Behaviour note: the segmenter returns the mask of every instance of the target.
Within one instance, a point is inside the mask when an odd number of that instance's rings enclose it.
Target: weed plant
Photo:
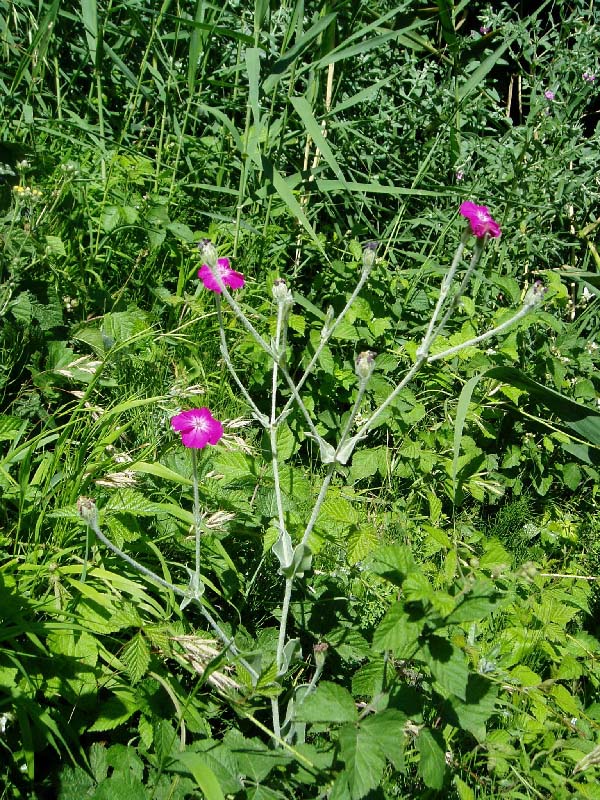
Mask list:
[[[600,18],[590,0],[527,4],[396,1],[225,4],[24,0],[0,9],[0,798],[211,798],[597,798],[600,737],[597,608],[598,558],[594,517],[599,477],[597,175]],[[487,247],[429,356],[461,348],[422,367],[371,425],[365,425],[419,358],[460,234],[455,211],[465,199],[488,204],[504,233]],[[211,239],[246,281],[233,297],[266,348],[197,280],[202,239]],[[224,425],[224,437],[192,459],[169,425],[184,410],[207,407]],[[509,320],[538,279],[548,288],[544,304],[495,338],[467,348],[466,341]],[[362,268],[364,243],[380,242],[368,279],[330,336],[320,336],[346,309]],[[283,277],[295,303],[286,311],[287,348],[277,350],[280,304],[270,293]],[[347,435],[370,432],[346,458],[327,462],[328,448],[352,419]],[[275,437],[258,423],[272,414],[273,360],[277,363],[279,408],[290,408]],[[161,581],[148,580],[99,541],[92,527]],[[355,371],[358,354],[378,353],[363,393]],[[330,483],[304,550],[298,550],[325,479]],[[77,516],[79,498],[93,498],[99,518]],[[293,405],[293,389],[314,361],[300,391],[307,415]],[[289,573],[284,530],[300,560]],[[202,530],[200,572],[196,571],[196,531]]]

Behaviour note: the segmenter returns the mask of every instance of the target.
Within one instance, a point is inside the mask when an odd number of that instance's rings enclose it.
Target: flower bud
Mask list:
[[[203,260],[209,267],[214,268],[217,266],[218,253],[214,245],[210,239],[202,239],[197,245]]]
[[[376,353],[372,351],[363,351],[358,356],[355,363],[355,369],[357,377],[362,380],[367,380],[373,373],[375,366],[375,359]]]
[[[528,290],[523,301],[525,306],[533,307],[541,303],[547,291],[547,289],[540,280],[536,280]]]
[[[378,245],[378,241],[370,241],[365,244],[363,250],[362,258],[363,268],[370,270],[374,265],[376,256],[376,252]]]
[[[273,282],[272,291],[273,298],[279,303],[283,303],[291,306],[293,303],[293,298],[292,293],[287,286],[285,280],[281,278],[278,278]]]
[[[92,528],[97,527],[98,523],[98,513],[95,501],[91,498],[80,496],[77,502],[77,510],[80,517],[82,519]]]
[[[317,668],[322,669],[324,665],[327,651],[329,646],[326,642],[317,643],[313,646],[313,650],[315,661]]]

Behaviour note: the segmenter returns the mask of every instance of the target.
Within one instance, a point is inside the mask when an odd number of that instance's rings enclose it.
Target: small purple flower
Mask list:
[[[582,76],[583,80],[589,83],[594,83],[596,79],[596,75],[586,70],[586,71],[583,72]]]
[[[459,208],[459,213],[468,220],[472,233],[478,238],[482,238],[488,235],[492,238],[498,238],[501,234],[501,230],[499,225],[492,217],[489,210],[486,206],[480,206],[470,201],[464,201]]]
[[[207,407],[182,412],[171,418],[171,426],[173,430],[181,433],[182,443],[186,448],[203,449],[207,444],[216,445],[223,435],[223,425],[213,417]]]
[[[243,287],[245,283],[243,275],[235,270],[231,269],[229,260],[226,258],[218,258],[215,269],[217,269],[224,285],[232,289],[237,289]],[[222,290],[210,266],[204,263],[198,272],[198,276],[202,282],[205,288],[220,294]]]
[[[456,172],[455,177],[456,181],[459,182],[463,180],[464,178],[464,171],[461,169],[460,169]]]
[[[482,25],[479,30],[481,35],[484,36],[490,33],[492,29],[491,26],[487,25]]]
[[[544,96],[547,100],[552,101],[555,99],[555,94],[552,90],[547,90],[544,92]]]

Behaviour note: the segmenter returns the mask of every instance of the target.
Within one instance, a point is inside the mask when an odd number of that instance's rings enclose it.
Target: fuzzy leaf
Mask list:
[[[371,734],[369,730],[363,730],[362,726],[347,725],[340,731],[339,740],[341,757],[345,764],[345,774],[352,800],[360,800],[379,785],[385,764],[385,758],[378,742]]]
[[[323,722],[336,723],[355,722],[358,717],[356,706],[350,693],[342,687],[330,682],[322,681],[315,691],[305,699],[297,711],[297,720],[305,722]]]
[[[121,652],[121,657],[134,686],[145,675],[150,663],[150,653],[144,636],[140,631],[126,644]]]

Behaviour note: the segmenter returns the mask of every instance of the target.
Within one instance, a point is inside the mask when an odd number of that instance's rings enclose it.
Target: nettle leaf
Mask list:
[[[384,652],[390,649],[397,658],[411,658],[418,648],[418,640],[425,623],[425,615],[416,612],[410,614],[406,611],[403,603],[395,603],[387,612],[375,631],[373,638],[373,649],[377,652]]]
[[[379,537],[377,532],[373,526],[369,525],[361,525],[349,533],[347,544],[347,556],[349,564],[354,565],[363,560],[376,548],[379,542]]]
[[[440,731],[432,731],[427,728],[423,728],[419,733],[416,742],[420,755],[418,770],[425,784],[430,788],[440,790],[443,785],[447,766],[445,758],[445,743]]]
[[[372,735],[369,730],[360,726],[348,725],[341,729],[339,735],[340,755],[345,764],[344,772],[352,800],[360,800],[379,785],[385,765],[385,758],[379,743]]]
[[[298,709],[296,717],[298,721],[307,722],[321,722],[340,723],[355,722],[358,718],[358,713],[352,695],[344,688],[331,682],[323,681],[311,695],[306,698]]]
[[[386,665],[386,660],[382,657],[377,657],[369,661],[357,670],[352,679],[352,692],[353,696],[365,696],[371,698],[380,693],[382,689]]]
[[[357,481],[374,475],[378,473],[383,477],[387,471],[387,448],[380,447],[357,450],[353,456],[349,476],[350,481]]]
[[[133,692],[123,689],[121,690],[114,690],[113,696],[99,705],[99,715],[88,730],[90,732],[112,730],[125,722],[139,709],[137,701]]]
[[[110,497],[104,509],[107,513],[108,511],[117,512],[125,512],[137,515],[152,516],[157,514],[161,509],[154,503],[146,498],[140,492],[130,489],[120,489]]]
[[[360,724],[361,729],[375,740],[386,757],[392,764],[397,771],[404,772],[404,751],[405,743],[404,726],[408,718],[401,711],[394,709],[386,709],[384,711],[365,718]]]
[[[125,645],[121,652],[120,656],[134,685],[145,675],[150,663],[150,652],[145,638],[140,631]]]
[[[431,635],[418,653],[429,667],[435,679],[445,691],[458,697],[464,701],[466,697],[466,692],[469,675],[469,668],[465,654],[449,641],[441,636]]]
[[[383,547],[376,551],[372,558],[370,565],[370,569],[377,574],[391,582],[401,587],[407,575],[418,569],[416,565],[411,551],[409,547],[404,545],[395,544]]]

